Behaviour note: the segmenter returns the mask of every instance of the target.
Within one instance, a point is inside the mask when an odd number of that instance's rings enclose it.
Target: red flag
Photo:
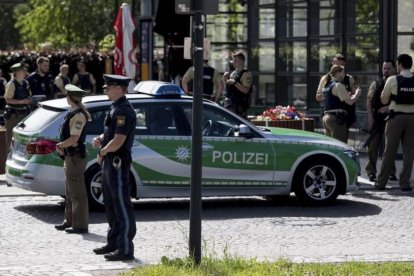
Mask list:
[[[128,4],[123,3],[120,8],[117,15],[114,26],[115,31],[116,35],[116,45],[114,59],[115,74],[127,76],[133,80],[135,79],[137,70],[137,51],[136,40],[134,36],[134,32],[136,25],[131,13],[130,9]],[[131,82],[132,86],[136,83]]]

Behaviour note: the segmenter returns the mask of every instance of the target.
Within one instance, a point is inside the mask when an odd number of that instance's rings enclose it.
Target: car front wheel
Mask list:
[[[310,159],[301,164],[296,171],[294,175],[293,184],[295,194],[302,203],[314,205],[326,205],[335,201],[339,193],[341,185],[344,185],[345,177],[342,169],[336,160],[332,160],[328,158],[316,158],[314,159]]]

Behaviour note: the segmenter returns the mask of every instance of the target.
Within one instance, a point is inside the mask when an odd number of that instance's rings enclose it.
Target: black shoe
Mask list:
[[[98,255],[102,255],[105,254],[110,253],[116,250],[116,248],[114,248],[108,245],[105,245],[105,246],[98,248],[93,249],[93,252]]]
[[[134,260],[134,256],[132,255],[126,255],[122,254],[119,250],[116,250],[114,251],[104,255],[104,258],[109,261],[121,261],[130,260]]]
[[[370,182],[374,182],[376,179],[376,175],[372,173],[368,175],[369,179]]]
[[[56,225],[55,224],[55,229],[61,231],[65,230],[66,229],[71,227],[70,225],[63,223],[62,224]]]
[[[378,190],[385,190],[385,185],[384,187],[380,186],[379,185],[377,182],[374,184],[374,187]]]
[[[391,174],[389,177],[389,180],[392,181],[397,181],[398,180],[395,174]]]
[[[65,228],[65,232],[71,234],[81,234],[88,233],[88,229],[82,228],[75,228],[71,227],[66,229]]]
[[[400,191],[408,192],[412,191],[412,188],[410,187],[404,187],[400,189],[402,190]]]

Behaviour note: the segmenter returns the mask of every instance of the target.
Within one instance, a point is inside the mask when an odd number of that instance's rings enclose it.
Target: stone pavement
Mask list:
[[[326,207],[302,207],[293,197],[279,202],[270,202],[259,197],[239,198],[214,198],[203,200],[203,219],[202,230],[203,256],[221,257],[230,255],[271,261],[283,258],[296,262],[390,261],[414,261],[414,193],[404,193],[399,190],[396,182],[390,183],[391,187],[384,191],[376,191],[364,174],[359,178],[361,189],[351,194],[340,196],[336,204]],[[90,213],[90,233],[82,235],[72,235],[56,231],[53,226],[61,222],[63,217],[63,201],[61,197],[36,194],[5,186],[3,182],[0,187],[0,275],[116,275],[121,271],[144,264],[158,263],[162,256],[173,258],[183,258],[188,256],[189,208],[189,199],[159,200],[141,200],[134,203],[136,212],[137,234],[134,240],[136,261],[127,262],[106,262],[103,257],[92,254],[92,249],[105,243],[107,227],[105,213]],[[365,166],[365,159],[361,159],[361,167]],[[401,161],[397,161],[397,167],[401,168]]]

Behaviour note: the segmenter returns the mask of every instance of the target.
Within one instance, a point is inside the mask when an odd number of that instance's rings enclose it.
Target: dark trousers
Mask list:
[[[131,165],[131,161],[122,160],[122,166],[119,168],[115,168],[112,163],[112,158],[106,157],[103,163],[103,179],[102,179],[104,203],[109,227],[107,238],[108,245],[113,248],[116,248],[125,255],[134,255],[134,250],[133,239],[136,233],[136,229],[134,212],[130,197],[129,178],[129,173]]]
[[[366,169],[367,175],[372,174],[376,175],[377,174],[377,170],[376,166],[379,153],[382,149],[382,144],[385,144],[385,139],[384,135],[385,127],[385,122],[382,122],[378,123],[374,123],[376,129],[373,130],[372,138],[369,145],[368,146],[368,162],[365,169]],[[391,174],[395,175],[396,171],[395,162],[394,162],[391,168]]]

